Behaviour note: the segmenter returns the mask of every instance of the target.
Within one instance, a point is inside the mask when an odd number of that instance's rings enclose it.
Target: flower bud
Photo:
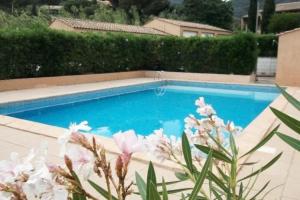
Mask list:
[[[119,155],[116,161],[116,168],[115,166],[116,173],[119,178],[122,178],[122,174],[123,164],[122,157]]]
[[[70,172],[73,171],[73,168],[71,159],[66,155],[64,157],[65,163]]]

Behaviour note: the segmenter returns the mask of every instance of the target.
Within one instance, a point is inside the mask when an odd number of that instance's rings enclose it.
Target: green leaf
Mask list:
[[[281,87],[277,85],[278,88],[282,94],[288,101],[290,103],[298,110],[300,111],[300,102],[295,98],[288,93]]]
[[[255,175],[264,171],[274,164],[282,155],[282,152],[279,154],[270,161],[268,163],[258,170],[243,178],[238,181],[239,182],[249,178]]]
[[[220,194],[218,194],[218,192],[214,189],[216,188],[212,187],[211,190],[212,191],[214,195],[217,200],[222,200],[222,198]]]
[[[276,136],[277,135],[284,141],[296,150],[299,151],[300,151],[300,140],[298,140],[294,138],[287,135],[283,134],[279,132],[276,132]]]
[[[255,194],[252,198],[251,196],[250,200],[255,200],[257,196],[261,194],[267,187],[269,185],[270,181],[269,181]]]
[[[175,175],[180,181],[184,181],[189,179],[188,175],[186,173],[176,172],[175,171]]]
[[[189,195],[189,200],[196,200],[197,198],[197,196],[203,184],[208,172],[210,166],[212,161],[212,151],[210,151],[206,161],[198,178],[196,181],[194,188],[190,196]]]
[[[192,174],[193,174],[194,169],[192,161],[192,158],[190,145],[187,137],[185,133],[183,133],[182,136],[182,148],[184,157],[186,164],[187,167]]]
[[[231,150],[233,154],[233,156],[237,156],[238,155],[238,151],[236,145],[235,140],[232,133],[230,133],[230,144]]]
[[[274,108],[270,107],[270,108],[275,115],[287,126],[293,130],[297,133],[300,134],[300,121],[299,121],[292,117]]]
[[[86,199],[85,195],[77,193],[73,193],[73,199],[78,200],[86,200]],[[80,187],[81,185],[81,184],[80,180],[77,175],[74,171],[71,171],[71,173],[73,177],[79,185]]]
[[[173,181],[165,182],[165,185],[170,185],[178,183],[183,182],[182,180],[176,180],[178,181]],[[157,186],[161,186],[164,184],[162,183],[157,183]]]
[[[162,190],[163,188],[162,194],[163,200],[168,200],[168,194],[165,182],[164,178],[162,178]]]
[[[221,170],[219,166],[216,166],[218,171],[221,176],[222,176],[223,180],[227,182],[229,180],[229,176],[228,176]]]
[[[247,155],[252,153],[267,143],[274,135],[278,129],[280,125],[277,126],[265,137],[254,147],[246,153],[241,156],[240,158],[241,158]]]
[[[159,193],[158,192],[155,184],[151,181],[150,181],[149,185],[150,185],[149,189],[149,193],[147,193],[147,199],[152,200],[161,200],[160,197]]]
[[[243,187],[243,183],[241,183],[240,186],[239,191],[239,195],[238,199],[242,199],[243,195],[244,188]]]
[[[145,182],[140,175],[136,172],[135,171],[136,182],[139,192],[139,193],[143,200],[146,200],[146,196],[147,194],[146,189],[147,187]]]
[[[230,189],[226,187],[226,185],[214,174],[212,173],[214,172],[209,171],[208,174],[209,179],[211,180],[225,192],[228,193],[230,193]]]
[[[154,195],[149,193],[152,191],[151,185],[154,185],[156,188],[156,177],[154,168],[152,162],[150,161],[148,169],[147,178],[147,186],[146,195],[147,193],[146,197],[148,197],[145,199],[149,200],[153,200],[148,198],[151,196],[149,195]]]
[[[212,158],[213,157],[219,160],[229,163],[231,162],[231,158],[227,157],[226,155],[219,151],[211,149],[212,148],[203,145],[195,144],[196,148],[197,148],[204,153],[208,154],[211,150],[212,154]]]
[[[88,183],[100,194],[105,198],[108,199],[109,197],[109,195],[107,191],[100,186],[93,182],[94,181],[88,180]],[[110,196],[112,196],[112,200],[118,200],[117,198],[112,195]]]
[[[225,148],[224,148],[222,144],[219,143],[221,142],[218,142],[209,132],[208,135],[210,138],[211,139],[216,143],[214,144],[218,144],[216,145],[229,156],[231,156],[230,152]]]
[[[182,188],[178,189],[168,190],[167,191],[168,194],[172,194],[181,192],[189,190],[190,190],[194,189],[190,187],[186,188]],[[158,193],[161,194],[164,192],[162,191],[160,192]]]

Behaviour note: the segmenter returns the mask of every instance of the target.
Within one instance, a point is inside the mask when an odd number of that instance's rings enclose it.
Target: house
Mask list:
[[[63,6],[59,5],[44,5],[39,9],[47,11],[50,15],[58,15],[59,13],[63,8]]]
[[[291,12],[295,13],[296,12],[300,12],[300,2],[293,2],[289,3],[286,3],[276,4],[275,13],[284,13]],[[261,29],[262,23],[261,25],[262,20],[262,16],[263,10],[259,9],[261,10],[258,10],[257,19],[257,33],[261,33]],[[241,29],[247,31],[248,29],[248,25],[247,27],[248,21],[248,15],[244,15],[241,19]]]
[[[228,30],[213,26],[205,24],[189,22],[162,18],[154,18],[153,20],[145,24],[144,27],[151,28],[155,29],[156,30],[164,32],[171,35],[178,36],[188,37],[197,36],[210,37],[222,35],[228,35],[232,34],[232,32]]]
[[[167,35],[167,34],[161,31],[151,28],[141,26],[129,25],[120,24],[103,22],[87,20],[72,19],[64,18],[55,18],[49,26],[49,27],[53,29],[70,31],[79,32],[86,32],[90,31],[99,32],[120,32],[131,33],[139,35],[143,34],[158,35],[162,36]]]

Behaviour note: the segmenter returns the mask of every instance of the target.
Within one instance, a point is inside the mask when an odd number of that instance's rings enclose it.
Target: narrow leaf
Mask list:
[[[230,189],[226,187],[224,183],[215,175],[210,171],[209,170],[208,175],[209,179],[211,180],[223,190],[224,192],[229,193],[230,193]]]
[[[146,195],[147,199],[146,197],[147,200],[151,200],[153,199],[149,199],[150,195],[153,195],[151,194],[150,194],[153,189],[152,190],[152,185],[154,185],[155,186],[155,190],[156,188],[156,177],[154,168],[152,162],[150,161],[148,169],[147,178],[147,186]]]
[[[193,200],[197,199],[197,196],[203,184],[208,172],[209,168],[211,164],[212,158],[212,151],[211,151],[208,156],[206,161],[198,178],[196,182],[193,190],[190,196],[189,195],[189,200]]]
[[[274,108],[270,107],[270,108],[275,115],[287,126],[293,130],[297,133],[300,134],[300,121],[299,121],[292,117]]]
[[[94,181],[88,180],[89,184],[100,194],[105,198],[108,199],[109,197],[109,195],[107,191],[100,186],[93,182]],[[110,196],[112,196],[112,200],[118,200],[117,198],[112,195]]]
[[[288,93],[281,87],[277,85],[278,88],[282,94],[288,101],[290,103],[297,109],[300,111],[300,102],[295,98]]]
[[[175,175],[180,181],[184,181],[189,179],[188,175],[186,173],[176,172],[175,171]]]
[[[162,190],[163,188],[162,194],[163,200],[168,200],[168,194],[165,182],[164,177],[162,180]]]
[[[177,180],[179,181],[172,181],[166,182],[163,184],[167,185],[170,185],[178,183],[183,182],[182,180]],[[157,186],[162,186],[163,183],[157,183]]]
[[[257,196],[261,194],[267,187],[269,185],[270,181],[269,181],[255,194],[252,198],[251,196],[250,200],[255,200]]]
[[[192,162],[192,158],[190,145],[187,137],[185,133],[183,133],[182,136],[182,147],[183,153],[187,168],[188,168],[191,173],[193,173],[194,170]]]
[[[199,145],[197,144],[195,145],[196,147],[197,148],[204,153],[208,154],[210,151],[211,150],[212,152],[212,157],[213,157],[219,160],[229,163],[231,162],[231,158],[227,157],[226,155],[219,151],[211,149],[211,148],[203,145]]]
[[[160,197],[160,196],[155,185],[151,180],[150,182],[150,187],[149,187],[150,189],[148,194],[147,199],[152,200],[161,200]]]
[[[185,191],[194,189],[191,187],[187,187],[189,188],[182,188],[178,189],[168,190],[167,191],[168,194],[173,194]],[[160,194],[164,193],[162,192],[164,191],[160,192],[158,193]]]
[[[255,175],[264,171],[274,164],[282,155],[282,152],[275,157],[269,162],[261,168],[258,170],[243,178],[238,181],[239,182],[249,178]]]
[[[277,126],[265,137],[254,147],[246,153],[239,158],[241,158],[247,155],[252,153],[267,143],[274,135],[278,129],[280,125]]]
[[[294,138],[284,134],[277,132],[276,131],[276,135],[277,135],[284,141],[296,150],[299,151],[300,151],[300,140],[298,140]]]
[[[136,172],[135,171],[136,182],[137,188],[138,186],[139,193],[143,200],[146,200],[146,194],[147,196],[146,191],[146,187],[147,187],[145,182],[140,175]]]
[[[239,193],[239,198],[237,199],[242,199],[243,195],[244,188],[243,187],[243,183],[240,184]]]

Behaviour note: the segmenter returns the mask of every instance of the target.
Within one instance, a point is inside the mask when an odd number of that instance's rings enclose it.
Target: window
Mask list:
[[[198,35],[198,33],[193,31],[183,31],[183,37],[193,37]]]
[[[201,36],[204,37],[214,37],[214,33],[202,33]]]

